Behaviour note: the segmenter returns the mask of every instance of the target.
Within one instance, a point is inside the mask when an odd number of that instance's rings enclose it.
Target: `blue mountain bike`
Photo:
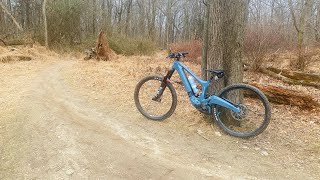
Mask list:
[[[189,53],[173,53],[168,56],[174,60],[172,69],[167,72],[166,76],[149,76],[142,79],[136,86],[134,96],[135,104],[140,113],[149,119],[160,121],[170,117],[175,111],[177,103],[177,97],[176,92],[170,80],[174,72],[177,71],[181,79],[192,105],[201,112],[207,114],[212,115],[219,127],[230,135],[243,138],[255,136],[259,134],[265,130],[270,122],[271,112],[269,102],[266,96],[258,89],[252,86],[245,84],[236,84],[225,87],[217,94],[210,94],[208,90],[211,84],[224,76],[224,71],[220,70],[207,70],[211,76],[209,80],[205,81],[199,78],[179,60]]]

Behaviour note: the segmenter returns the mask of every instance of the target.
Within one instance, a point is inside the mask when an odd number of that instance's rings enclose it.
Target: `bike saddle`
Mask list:
[[[214,70],[208,69],[205,71],[207,71],[215,75],[219,78],[222,78],[224,75],[224,71],[222,70]]]

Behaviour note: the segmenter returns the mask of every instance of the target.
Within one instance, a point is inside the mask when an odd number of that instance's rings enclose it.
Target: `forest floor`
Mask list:
[[[0,56],[12,53],[22,54],[31,57],[31,61],[12,61],[0,64],[0,179],[320,179],[320,114],[319,110],[303,111],[296,107],[272,104],[272,118],[269,127],[259,136],[248,139],[239,139],[225,134],[216,126],[210,118],[206,118],[190,106],[187,95],[179,84],[174,84],[178,95],[178,105],[174,114],[165,121],[159,122],[147,120],[136,109],[133,99],[134,88],[138,81],[146,75],[165,73],[172,63],[162,52],[151,57],[145,56],[118,57],[110,61],[83,61],[81,54],[61,55],[48,51],[42,47],[18,48],[12,52],[8,49],[0,47]],[[290,86],[262,74],[246,72],[246,80],[276,85],[305,92],[311,95],[320,103],[320,90],[298,86]],[[196,72],[201,68],[197,65],[186,62],[186,65]],[[172,80],[179,80],[175,74]],[[278,62],[287,62],[280,58]]]

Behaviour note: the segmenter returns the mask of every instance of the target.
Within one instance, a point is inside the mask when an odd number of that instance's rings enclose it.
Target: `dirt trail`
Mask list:
[[[33,80],[30,88],[24,92],[25,96],[21,100],[15,121],[21,123],[20,138],[24,138],[25,142],[17,142],[21,143],[23,150],[19,150],[19,160],[14,158],[15,163],[14,168],[9,175],[6,172],[0,173],[5,176],[0,179],[18,179],[23,178],[32,179],[36,178],[45,179],[72,178],[76,179],[83,178],[155,178],[182,177],[187,176],[191,178],[195,178],[201,176],[201,172],[193,169],[182,164],[176,164],[168,160],[149,153],[148,151],[135,144],[148,143],[152,144],[153,138],[143,137],[143,140],[122,128],[120,124],[98,112],[93,108],[85,106],[81,99],[77,99],[68,88],[61,77],[59,72],[69,68],[75,62],[65,61],[52,66],[42,72]],[[159,151],[155,145],[154,151],[156,155]]]
[[[2,79],[0,112],[2,116],[0,120],[0,156],[0,179],[285,179],[314,179],[319,176],[317,164],[313,161],[311,165],[300,168],[290,165],[285,165],[278,161],[277,153],[267,152],[262,149],[251,147],[250,142],[217,133],[205,134],[209,140],[205,139],[193,132],[193,128],[178,118],[179,114],[164,122],[155,122],[146,120],[136,110],[131,100],[134,86],[138,78],[127,74],[123,74],[123,68],[130,72],[130,69],[113,62],[103,62],[103,71],[107,85],[102,87],[106,93],[99,93],[97,87],[92,87],[88,84],[81,84],[82,80],[88,78],[76,72],[89,73],[82,67],[89,66],[102,70],[98,62],[85,62],[74,60],[57,60],[40,62],[21,62],[13,64],[2,65],[3,74],[11,74],[6,80]],[[194,128],[201,128],[206,133],[209,128],[196,124]],[[24,67],[28,67],[25,72],[16,70]],[[120,100],[124,95],[130,100]],[[111,80],[120,84],[110,84]]]

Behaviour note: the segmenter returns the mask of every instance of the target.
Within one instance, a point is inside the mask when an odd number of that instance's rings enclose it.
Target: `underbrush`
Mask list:
[[[151,41],[146,39],[138,38],[125,37],[125,36],[113,34],[112,36],[107,36],[107,40],[111,49],[118,54],[127,55],[125,56],[136,55],[153,55],[157,49],[157,46]],[[73,51],[84,52],[85,49],[88,49],[96,46],[96,44],[98,36],[88,36],[87,38],[80,42],[66,43],[68,42],[62,43],[60,43],[52,46],[53,49],[58,51],[61,52],[71,52]]]
[[[172,52],[187,52],[189,53],[184,60],[187,61],[193,62],[199,64],[201,64],[202,46],[202,42],[199,40],[192,40],[194,41],[182,42],[170,44],[169,48],[170,48]]]
[[[157,49],[156,44],[151,41],[147,39],[137,38],[131,38],[120,35],[113,35],[109,37],[108,38],[107,36],[110,48],[113,50],[118,54],[129,55],[152,55]]]

